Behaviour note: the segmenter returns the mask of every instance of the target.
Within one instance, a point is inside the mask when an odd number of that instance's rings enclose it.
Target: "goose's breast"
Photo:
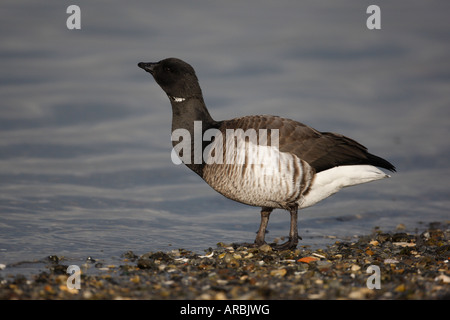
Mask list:
[[[214,189],[228,198],[247,204],[255,206],[280,208],[284,208],[289,204],[295,203],[309,187],[314,173],[313,169],[305,162],[291,153],[280,152],[278,148],[267,146],[260,146],[246,142],[245,147],[235,150],[228,149],[226,151],[215,149],[210,156],[206,155],[206,164],[203,170],[203,179]],[[220,152],[223,156],[222,163],[215,152]]]

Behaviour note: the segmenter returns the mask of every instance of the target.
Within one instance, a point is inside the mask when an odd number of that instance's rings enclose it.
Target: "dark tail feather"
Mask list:
[[[369,164],[386,169],[392,172],[396,172],[396,169],[394,165],[393,165],[388,161],[382,158],[369,153],[368,156]]]

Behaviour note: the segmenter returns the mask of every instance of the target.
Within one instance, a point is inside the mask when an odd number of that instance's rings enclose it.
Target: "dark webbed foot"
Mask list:
[[[278,251],[287,250],[293,250],[297,247],[298,243],[298,239],[302,240],[302,238],[298,236],[295,240],[290,238],[289,239],[289,240],[281,244],[275,244],[271,245],[273,249]]]
[[[238,248],[239,247],[256,248],[260,247],[262,245],[266,243],[264,242],[263,244],[251,243],[243,242],[245,243],[233,243],[231,244],[234,249]]]

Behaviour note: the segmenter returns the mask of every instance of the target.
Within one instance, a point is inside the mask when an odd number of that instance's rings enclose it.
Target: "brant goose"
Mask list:
[[[142,62],[137,65],[151,74],[168,96],[172,106],[172,137],[174,149],[185,165],[195,172],[215,190],[228,198],[248,205],[261,207],[261,222],[253,245],[259,246],[265,243],[265,234],[271,212],[277,208],[288,210],[291,214],[289,241],[274,247],[278,249],[291,249],[296,247],[298,243],[297,214],[299,209],[311,206],[346,187],[390,177],[376,167],[380,167],[395,172],[395,167],[387,161],[368,152],[366,147],[343,135],[329,132],[321,132],[296,121],[270,115],[247,116],[223,121],[215,121],[210,115],[204,102],[202,92],[195,72],[191,65],[179,59],[169,58],[158,62]],[[178,139],[173,138],[176,131]]]

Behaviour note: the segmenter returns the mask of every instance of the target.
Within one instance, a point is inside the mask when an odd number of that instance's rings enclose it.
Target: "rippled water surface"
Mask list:
[[[368,30],[366,8],[371,3],[346,1],[328,3],[280,1],[269,5],[253,1],[224,3],[205,1],[151,4],[145,1],[77,2],[81,9],[81,30],[67,30],[66,4],[6,1],[0,5],[1,47],[0,106],[0,264],[11,266],[1,273],[36,271],[36,265],[16,262],[41,260],[50,255],[64,256],[70,261],[83,261],[89,256],[100,261],[114,260],[129,249],[136,253],[183,248],[199,252],[220,243],[253,241],[259,225],[259,209],[233,202],[216,193],[191,171],[170,161],[171,108],[168,99],[150,76],[137,67],[139,61],[156,61],[172,55],[187,60],[196,69],[210,113],[217,120],[252,114],[274,114],[298,120],[321,130],[343,133],[366,145],[370,151],[393,162],[399,171],[389,179],[347,189],[313,207],[299,212],[299,226],[303,245],[318,246],[370,232],[375,226],[387,231],[402,223],[408,231],[420,230],[427,222],[449,220],[449,195],[450,61],[450,31],[446,15],[450,8],[446,2],[421,2],[411,6],[407,0],[381,5],[382,30]],[[272,214],[267,237],[269,241],[288,234],[289,214],[278,209]]]

